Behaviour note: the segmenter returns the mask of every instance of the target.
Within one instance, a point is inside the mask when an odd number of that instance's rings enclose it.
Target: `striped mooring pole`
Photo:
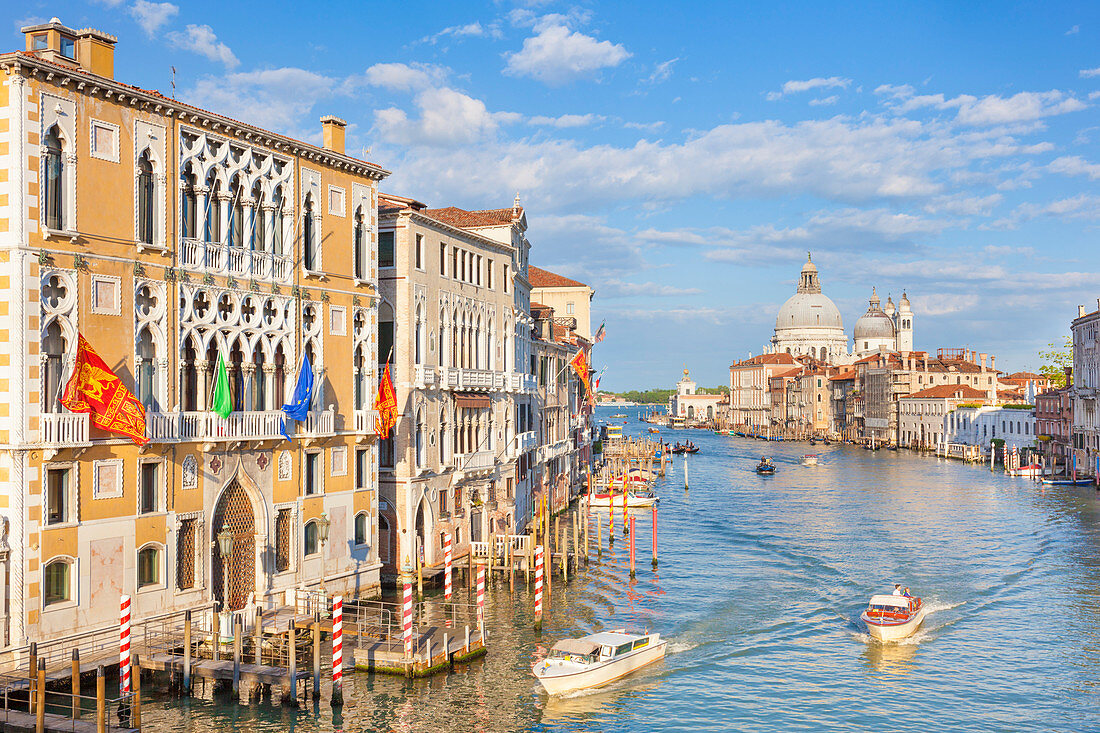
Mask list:
[[[342,596],[334,596],[332,603],[332,692],[331,705],[343,705],[342,677]]]
[[[635,516],[629,516],[629,557],[630,565],[629,574],[632,579],[635,577],[635,533],[634,529],[635,523]]]
[[[484,634],[484,613],[485,591],[485,566],[479,563],[477,571],[477,618],[479,629]]]
[[[538,544],[535,548],[535,622],[534,627],[536,631],[541,631],[542,627],[543,611],[543,546]]]
[[[444,582],[445,600],[450,601],[452,597],[452,541],[450,533],[446,533],[444,539],[444,556],[445,560],[444,577]]]
[[[411,659],[413,651],[412,628],[413,609],[412,594],[412,585],[411,578],[406,576],[403,591],[403,638],[405,655],[407,659]]]
[[[657,509],[656,505],[652,505],[652,566],[655,571],[658,566],[657,539]]]
[[[129,693],[131,689],[131,658],[130,647],[131,625],[131,596],[122,594],[120,601],[120,632],[119,681],[121,693]]]

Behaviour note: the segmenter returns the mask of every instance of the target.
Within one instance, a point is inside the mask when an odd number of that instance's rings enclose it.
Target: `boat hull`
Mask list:
[[[907,621],[900,623],[881,623],[871,619],[866,611],[861,615],[870,635],[877,640],[886,642],[899,640],[909,637],[919,628],[926,614],[926,608],[922,605]]]
[[[598,494],[589,496],[589,506],[594,507],[604,507],[613,506],[617,508],[622,507],[622,493],[615,495],[602,495]],[[651,497],[627,496],[627,508],[639,508],[650,507],[658,503],[659,497]]]
[[[607,685],[659,660],[664,657],[667,644],[663,639],[659,644],[639,650],[624,657],[612,660],[605,664],[593,665],[590,669],[566,674],[551,674],[554,668],[547,663],[542,674],[536,673],[536,677],[549,695],[559,695],[586,689],[598,688]]]

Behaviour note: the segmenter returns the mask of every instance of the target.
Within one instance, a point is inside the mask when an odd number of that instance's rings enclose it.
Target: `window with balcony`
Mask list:
[[[424,340],[425,322],[423,305],[418,303],[415,311],[414,334],[414,362],[417,366],[423,363]]]
[[[139,514],[161,512],[159,497],[159,484],[160,464],[152,462],[140,463],[139,484]]]
[[[277,256],[282,256],[284,253],[284,237],[283,226],[284,208],[283,203],[282,186],[276,188],[273,194],[273,203],[274,207],[272,227],[272,252]]]
[[[208,190],[205,217],[204,241],[211,243],[218,243],[222,242],[221,219],[221,211],[223,206],[221,184],[213,169],[207,177],[206,186]]]
[[[74,560],[66,558],[58,558],[47,563],[43,570],[43,601],[44,607],[73,600],[72,584]]]
[[[291,566],[291,508],[278,509],[276,518],[275,531],[275,536],[276,545],[275,550],[276,572],[286,572]]]
[[[395,267],[395,232],[391,231],[386,232],[379,232],[378,237],[378,267],[381,268]]]
[[[64,219],[66,199],[64,167],[63,156],[65,147],[58,126],[54,125],[47,132],[43,142],[45,150],[43,158],[43,192],[44,218],[47,229],[64,230],[67,223]]]
[[[302,217],[303,231],[303,260],[306,270],[314,271],[318,269],[317,254],[318,246],[316,237],[312,193],[308,193],[305,198]]]
[[[138,335],[136,347],[137,397],[147,410],[153,409],[156,402],[156,348],[151,334],[148,328],[142,328]]]
[[[254,185],[251,193],[252,205],[251,209],[252,217],[249,237],[250,241],[249,245],[251,250],[261,252],[267,252],[267,236],[268,214],[262,188],[258,180]]]
[[[70,468],[64,468],[50,468],[46,470],[44,513],[47,525],[53,525],[67,523],[75,520],[70,516],[72,500],[70,489]]]
[[[64,386],[64,358],[67,348],[60,324],[55,320],[48,325],[42,339],[41,347],[45,355],[45,372],[42,376],[43,380],[43,396],[42,411],[48,413],[64,412],[59,400]],[[60,285],[56,278],[51,278],[43,289],[42,296],[51,297],[50,293],[60,289]]]
[[[189,162],[181,176],[181,233],[184,238],[193,239],[197,237],[196,231],[197,221],[197,197],[195,177]]]

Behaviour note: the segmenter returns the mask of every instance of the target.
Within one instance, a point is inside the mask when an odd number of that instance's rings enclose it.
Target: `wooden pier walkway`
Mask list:
[[[94,716],[75,720],[70,717],[45,712],[44,719],[44,730],[56,733],[97,733],[98,729]],[[30,713],[12,710],[0,710],[0,731],[16,733],[36,733],[36,716]],[[108,726],[109,733],[138,733],[139,729],[126,727]]]

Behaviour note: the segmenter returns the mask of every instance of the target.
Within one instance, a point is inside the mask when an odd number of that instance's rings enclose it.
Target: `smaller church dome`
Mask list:
[[[880,306],[880,302],[877,293],[873,290],[868,309],[857,321],[854,327],[854,336],[857,342],[864,340],[877,339],[893,339],[896,335],[896,330],[894,322]]]

